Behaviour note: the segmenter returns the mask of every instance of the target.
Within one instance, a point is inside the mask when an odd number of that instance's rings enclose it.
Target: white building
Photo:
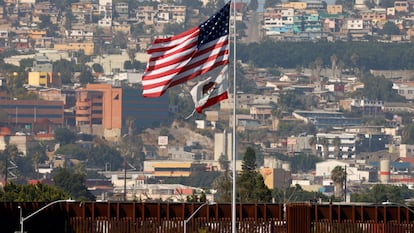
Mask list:
[[[334,183],[331,179],[331,173],[333,169],[337,166],[339,166],[346,170],[346,181],[350,183],[360,183],[365,181],[366,183],[369,179],[369,173],[368,169],[362,170],[358,167],[365,168],[365,166],[361,164],[350,163],[343,161],[335,160],[331,159],[322,162],[316,163],[316,169],[315,176],[318,177],[323,177],[323,181],[324,185],[328,185]]]
[[[349,30],[360,30],[364,29],[364,23],[362,19],[351,19],[346,21],[346,29]]]
[[[316,136],[316,150],[322,158],[336,158],[336,152],[338,152],[341,159],[354,159],[356,155],[355,156],[356,146],[356,138],[357,138],[356,134],[352,134],[344,133],[340,134],[326,133],[317,133]],[[336,146],[334,145],[335,141],[335,138],[339,138],[339,151],[334,151]],[[329,154],[325,155],[326,151]],[[327,144],[325,144],[327,139]],[[326,148],[324,148],[327,147],[327,151]]]

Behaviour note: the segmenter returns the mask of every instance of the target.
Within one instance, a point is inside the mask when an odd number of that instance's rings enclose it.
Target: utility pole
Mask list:
[[[346,203],[347,201],[347,189],[346,191],[347,187],[347,167],[345,164],[344,177],[344,199]]]
[[[126,179],[127,173],[126,169],[127,171],[127,166],[126,155],[124,155],[124,187],[123,200],[126,201],[127,201],[127,200],[126,191],[127,193],[126,184]]]

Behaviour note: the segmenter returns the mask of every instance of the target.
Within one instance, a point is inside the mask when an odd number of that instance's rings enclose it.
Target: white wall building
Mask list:
[[[344,170],[346,167],[346,181],[349,182],[361,183],[361,182],[370,180],[369,179],[369,171],[367,170],[359,170],[357,165],[352,163],[349,163],[337,160],[330,159],[322,162],[316,163],[316,171],[315,176],[319,177],[323,177],[324,183],[326,184],[333,183],[331,179],[331,173],[333,169],[337,166],[341,166]]]
[[[316,150],[321,157],[328,158],[335,158],[336,154],[334,142],[335,142],[335,138],[339,138],[340,141],[339,146],[339,154],[340,158],[345,159],[351,159],[355,158],[356,144],[356,134],[350,134],[344,133],[340,134],[326,133],[317,133],[316,136]],[[328,144],[323,145],[326,138],[328,140]],[[323,147],[328,147],[327,150]],[[326,151],[329,154],[325,155]]]

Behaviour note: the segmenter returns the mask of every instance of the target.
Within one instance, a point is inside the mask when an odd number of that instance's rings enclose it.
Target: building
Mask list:
[[[323,181],[323,185],[333,184],[333,181],[331,179],[331,173],[333,169],[337,166],[339,166],[346,170],[346,182],[359,184],[362,182],[366,182],[371,181],[374,176],[370,170],[371,168],[370,166],[366,166],[363,164],[357,164],[331,159],[317,163],[316,165],[315,177],[321,177]]]
[[[71,43],[59,44],[54,44],[54,49],[59,50],[66,51],[70,51],[74,52],[83,51],[83,53],[87,56],[93,55],[94,53],[94,43],[92,42],[86,42],[82,43],[82,42],[77,43],[73,42],[69,42]]]
[[[186,177],[190,176],[192,172],[199,171],[206,171],[206,164],[190,161],[184,161],[164,160],[153,160],[149,161],[144,161],[144,172],[150,174],[155,177]]]
[[[292,113],[295,118],[303,121],[306,123],[310,123],[314,124],[317,128],[340,127],[359,126],[362,122],[360,118],[351,118],[345,117],[343,113],[339,112],[321,111],[303,111],[299,110]]]
[[[122,88],[114,88],[109,84],[88,84],[86,87],[77,91],[76,106],[76,125],[81,132],[103,136],[109,140],[121,137],[122,119]]]
[[[341,133],[343,134],[321,133],[317,133],[316,136],[316,150],[319,155],[324,158],[331,158],[352,159],[356,158],[356,140],[357,136],[354,134],[349,134]],[[335,140],[339,140],[336,143]]]
[[[53,66],[52,62],[48,59],[48,57],[41,55],[43,56],[36,55],[34,58],[33,66],[28,74],[28,84],[29,86],[40,87],[45,87],[60,86],[61,84],[60,79],[56,74],[56,77],[53,76]]]
[[[135,122],[135,128],[144,128],[153,124],[159,123],[168,119],[168,96],[164,95],[158,98],[143,98],[140,94],[138,90],[126,88],[114,87],[110,84],[87,84],[85,88],[77,90],[76,111],[76,125],[81,132],[93,134],[102,136],[109,140],[117,141],[127,131],[127,121],[132,118]]]
[[[28,137],[25,135],[17,135],[13,136],[0,136],[0,151],[2,151],[5,149],[7,145],[11,145],[12,144],[17,146],[18,151],[22,153],[22,155],[26,155],[27,153],[27,151],[30,146],[30,142],[29,137]]]
[[[254,118],[252,119],[261,120],[267,120],[271,118],[272,116],[272,106],[268,105],[255,105],[251,107],[250,108],[250,115]]]
[[[394,3],[394,7],[396,12],[409,12],[409,7],[410,3],[407,1],[395,1]]]
[[[380,100],[357,99],[356,99],[351,100],[351,111],[354,112],[358,112],[363,114],[361,115],[369,115],[373,116],[382,115],[382,111],[384,104],[384,102]]]
[[[0,119],[0,123],[12,125],[16,126],[16,131],[23,130],[28,130],[35,126],[39,124],[45,124],[59,126],[63,125],[64,121],[64,102],[62,101],[29,100],[4,100],[0,99],[0,109],[6,112],[8,116],[7,119]]]
[[[343,6],[341,5],[333,5],[329,4],[328,3],[327,8],[326,10],[328,14],[334,15],[338,14],[342,14],[343,10]]]

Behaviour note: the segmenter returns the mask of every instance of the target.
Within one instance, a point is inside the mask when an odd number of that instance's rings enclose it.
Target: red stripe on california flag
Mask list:
[[[202,113],[202,110],[216,104],[217,103],[223,100],[228,99],[228,93],[227,91],[219,95],[212,98],[209,98],[206,103],[202,106],[196,108],[196,110],[198,113]]]

